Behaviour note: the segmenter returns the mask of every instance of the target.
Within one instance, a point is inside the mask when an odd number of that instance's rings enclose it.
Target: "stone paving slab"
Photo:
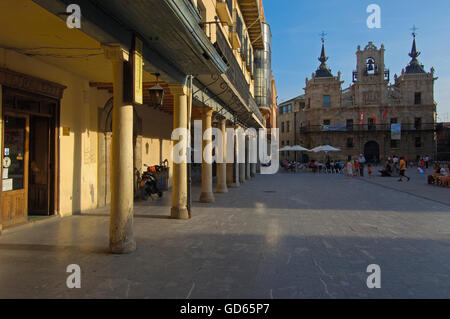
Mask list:
[[[134,229],[138,247],[135,253],[121,256],[111,255],[107,252],[109,224],[107,208],[92,214],[70,217],[13,231],[0,236],[0,298],[225,298],[450,298],[450,206],[389,188],[340,175],[281,174],[273,176],[258,176],[238,189],[231,189],[228,194],[216,195],[216,203],[208,204],[194,203],[193,218],[185,222],[160,217],[169,214],[165,203],[152,202],[136,204]],[[82,270],[82,289],[69,290],[66,286],[66,267],[70,264],[79,264]],[[382,289],[368,290],[366,268],[370,264],[377,264],[381,267]],[[195,187],[194,196],[200,191]]]

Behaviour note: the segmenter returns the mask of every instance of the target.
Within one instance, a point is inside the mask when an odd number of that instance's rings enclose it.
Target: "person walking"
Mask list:
[[[359,164],[360,176],[363,177],[364,177],[364,170],[366,162],[366,160],[363,154],[360,154],[359,161],[358,159]]]
[[[397,181],[401,182],[403,181],[403,177],[406,177],[409,183],[410,179],[411,178],[406,175],[406,163],[404,157],[401,157],[399,164],[400,175],[400,179]]]

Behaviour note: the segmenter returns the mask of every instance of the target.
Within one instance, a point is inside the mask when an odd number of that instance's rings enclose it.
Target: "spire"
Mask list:
[[[328,61],[328,57],[326,55],[324,42],[325,44],[325,39],[326,33],[322,32],[321,34],[321,38],[322,44],[321,54],[318,60],[322,63],[321,64],[317,70],[315,76],[318,77],[331,77],[333,76],[330,69],[329,68],[326,63]]]
[[[420,63],[417,58],[419,57],[421,53],[417,50],[416,41],[416,37],[417,33],[415,32],[419,29],[415,27],[417,26],[413,26],[412,31],[413,29],[412,37],[413,35],[413,42],[411,51],[409,54],[412,60],[406,68],[406,73],[426,73],[423,67]]]

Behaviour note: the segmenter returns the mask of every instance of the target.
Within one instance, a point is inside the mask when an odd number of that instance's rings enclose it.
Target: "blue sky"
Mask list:
[[[418,50],[422,52],[419,59],[428,73],[432,65],[436,70],[435,76],[440,77],[435,83],[435,99],[438,104],[438,120],[450,122],[450,0],[373,0],[369,1],[363,0],[264,0],[266,19],[272,30],[272,65],[277,85],[279,103],[304,93],[305,77],[309,78],[319,65],[318,59],[321,47],[320,36],[321,31],[326,31],[326,52],[329,57],[328,64],[335,76],[341,70],[344,82],[343,89],[351,84],[352,71],[356,68],[356,52],[358,44],[363,48],[371,40],[379,48],[383,42],[386,48],[385,57],[386,66],[391,72],[391,83],[395,73],[400,74],[402,69],[410,62],[409,54],[412,43],[411,29],[414,24],[419,28],[417,38]],[[369,29],[365,23],[369,15],[366,10],[371,3],[381,6],[381,29]]]

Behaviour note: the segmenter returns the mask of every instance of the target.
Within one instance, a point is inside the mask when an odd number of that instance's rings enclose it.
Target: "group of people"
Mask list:
[[[347,171],[347,176],[352,177],[364,177],[365,171],[365,167],[367,162],[364,156],[365,155],[360,154],[358,160],[352,160],[349,158],[346,169]],[[372,175],[372,168],[371,164],[367,164],[367,169],[369,177],[373,176]]]
[[[433,174],[429,175],[428,178],[428,184],[433,185],[446,187],[450,187],[450,170],[449,165],[443,166],[441,167],[439,164],[435,163],[434,166]]]
[[[328,158],[325,164],[315,160],[311,160],[308,165],[309,170],[310,169],[315,173],[324,171],[332,173],[340,173],[343,168],[343,163],[340,161],[335,161],[329,158]]]

